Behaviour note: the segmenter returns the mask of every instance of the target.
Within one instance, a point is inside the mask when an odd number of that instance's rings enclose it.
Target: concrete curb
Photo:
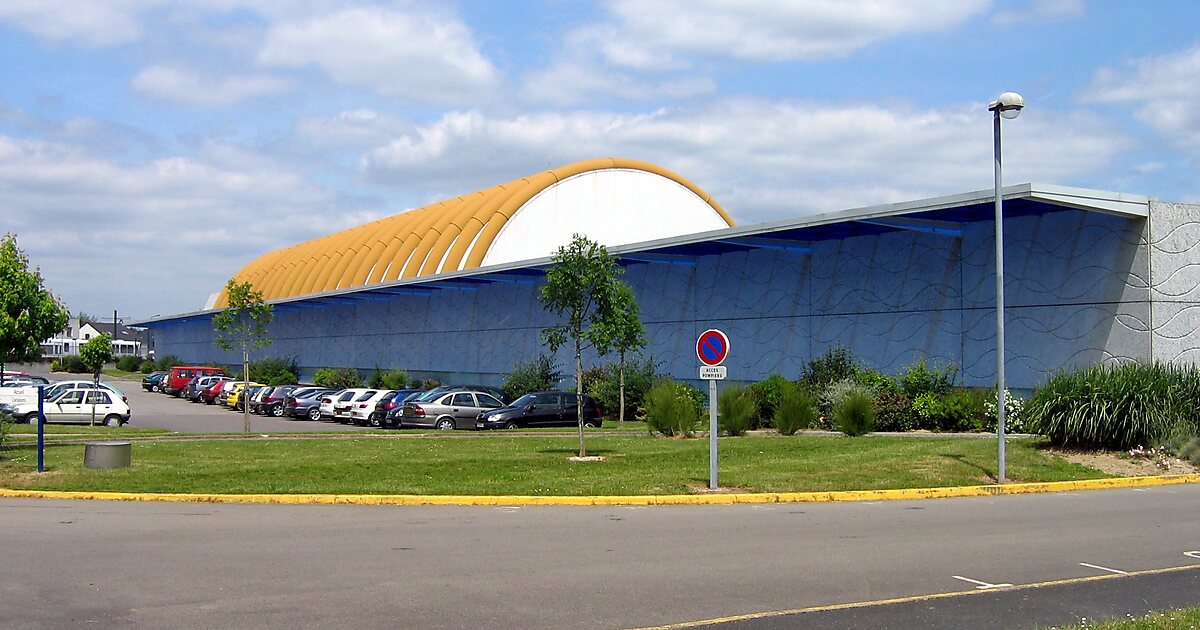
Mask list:
[[[623,506],[710,505],[904,500],[990,496],[1146,487],[1176,484],[1200,483],[1200,474],[1190,474],[1067,481],[935,488],[847,491],[779,493],[722,493],[682,495],[588,496],[492,496],[283,494],[205,494],[51,491],[0,489],[0,498],[23,498],[83,500],[189,502],[204,503],[400,505],[511,506]]]

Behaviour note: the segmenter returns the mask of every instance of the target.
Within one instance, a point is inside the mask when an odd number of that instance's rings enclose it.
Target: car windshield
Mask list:
[[[534,402],[537,397],[533,394],[527,394],[519,398],[510,405],[517,408],[526,406]]]

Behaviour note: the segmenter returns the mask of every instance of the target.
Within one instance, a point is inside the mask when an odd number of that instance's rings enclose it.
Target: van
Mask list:
[[[209,366],[176,366],[170,368],[169,374],[162,381],[162,392],[178,397],[191,379],[198,376],[208,376],[227,375],[223,369]]]

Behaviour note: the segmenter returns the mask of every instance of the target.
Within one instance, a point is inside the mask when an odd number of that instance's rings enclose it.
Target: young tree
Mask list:
[[[640,316],[640,307],[631,287],[619,279],[615,281],[612,316],[601,322],[601,326],[610,329],[603,334],[612,340],[612,346],[619,354],[619,426],[623,426],[625,415],[625,370],[627,353],[640,351],[650,342]]]
[[[601,355],[607,354],[614,345],[614,324],[618,278],[623,272],[605,247],[576,233],[568,245],[559,248],[553,258],[553,264],[546,270],[546,283],[540,290],[539,299],[550,312],[565,319],[564,323],[543,330],[542,339],[554,352],[569,342],[573,344],[575,364],[580,457],[586,456],[583,426],[583,405],[582,354],[585,349],[591,348]]]
[[[92,372],[94,381],[98,390],[100,373],[104,365],[112,359],[112,338],[106,333],[102,333],[91,339],[80,347],[79,352],[80,359],[88,370]],[[90,425],[95,426],[95,399],[88,393],[87,398],[92,400],[92,415]]]
[[[69,315],[58,299],[43,286],[43,280],[38,269],[30,271],[27,257],[18,246],[15,235],[5,234],[0,243],[0,384],[3,384],[3,373],[7,363],[34,360],[41,356],[40,342],[66,329]]]
[[[214,343],[222,349],[231,350],[240,347],[243,355],[243,389],[241,394],[244,398],[249,381],[249,358],[251,346],[260,348],[270,344],[272,340],[267,337],[267,328],[273,317],[273,310],[271,305],[265,303],[261,291],[256,291],[249,282],[240,282],[230,279],[227,283],[228,307],[213,318],[214,330],[218,333]],[[244,402],[244,431],[249,434],[249,401]]]

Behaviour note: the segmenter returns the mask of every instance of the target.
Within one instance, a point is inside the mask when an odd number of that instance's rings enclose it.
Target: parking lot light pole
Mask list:
[[[994,166],[995,186],[994,201],[995,225],[997,352],[997,423],[998,445],[998,483],[1006,483],[1005,408],[1006,404],[1004,320],[1004,270],[1003,247],[1002,173],[1001,144],[1001,119],[1016,119],[1024,106],[1023,98],[1015,92],[1005,92],[989,105],[988,109],[994,113]]]

